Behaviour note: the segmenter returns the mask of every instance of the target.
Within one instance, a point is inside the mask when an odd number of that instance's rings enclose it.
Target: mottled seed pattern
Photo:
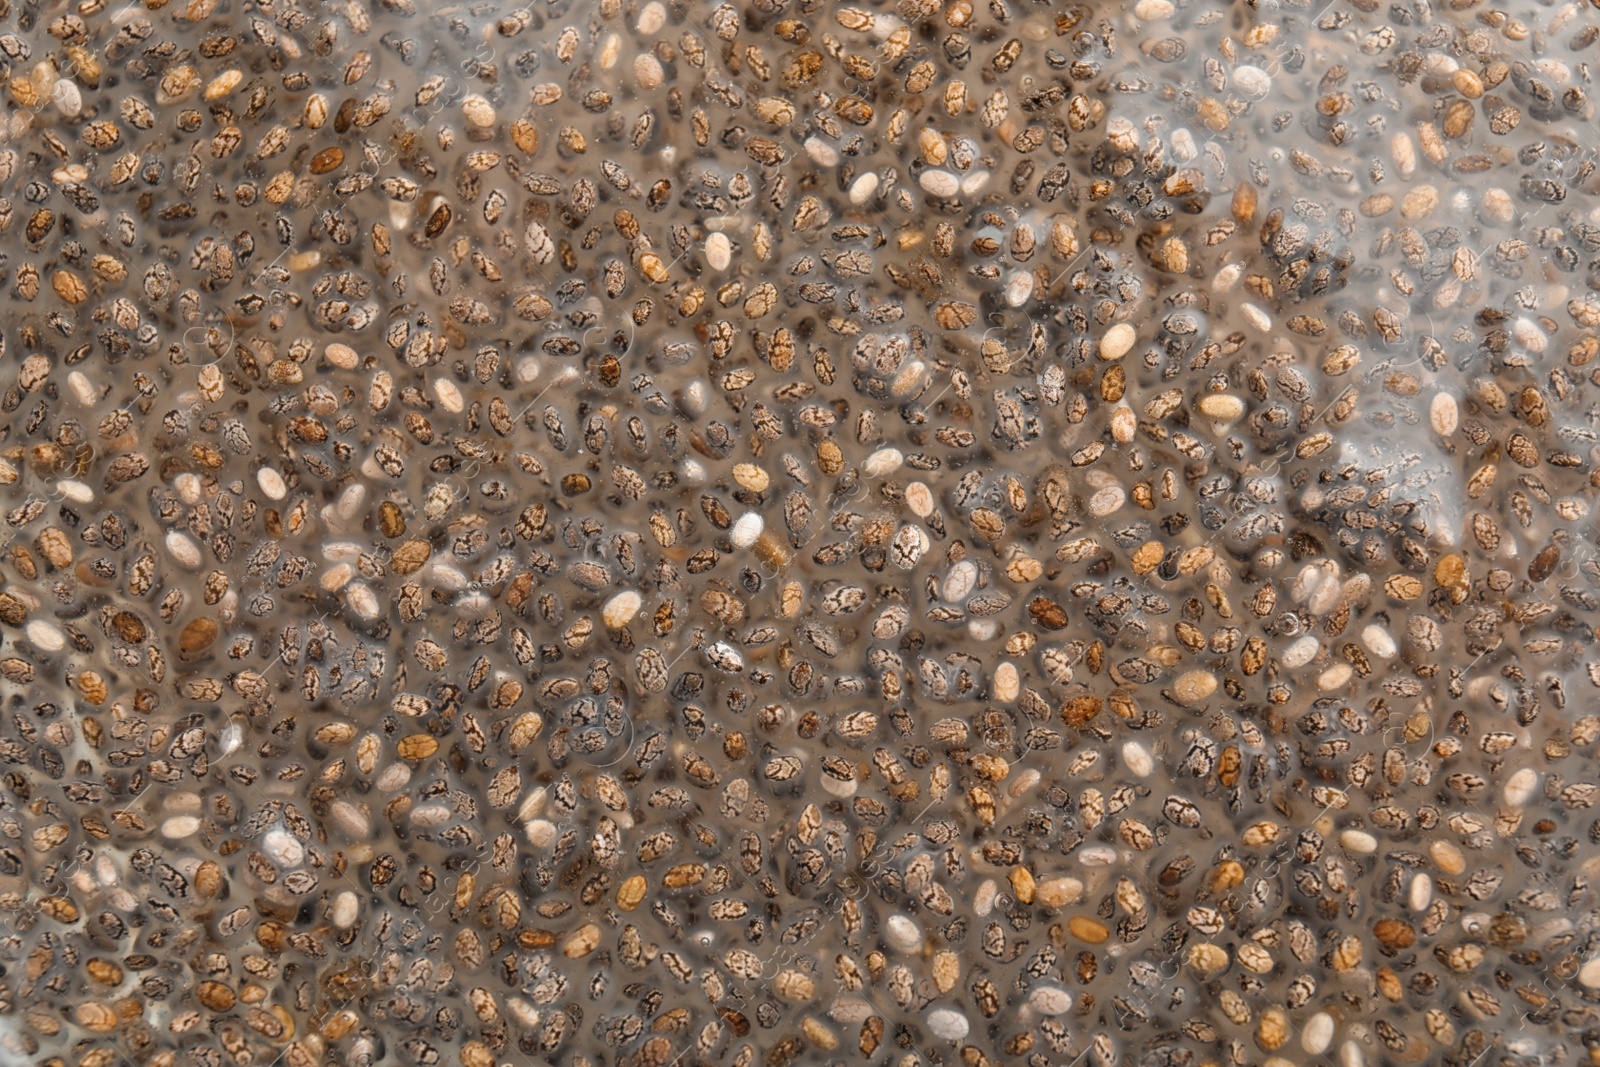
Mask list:
[[[1599,528],[1599,190],[1590,86],[1600,13],[1585,4],[958,0],[492,0],[467,6],[280,0],[0,1],[0,342],[0,678],[0,1063],[68,1067],[926,1064],[1157,1067],[1600,1062]]]

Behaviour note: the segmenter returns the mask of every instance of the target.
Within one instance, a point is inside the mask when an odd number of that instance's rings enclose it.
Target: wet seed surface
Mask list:
[[[1567,1064],[1600,1061],[1600,827],[1596,525],[1600,208],[1591,71],[1600,15],[1580,3],[1043,3],[1007,0],[482,3],[0,2],[0,360],[0,764],[0,1062],[58,1067],[925,1065]]]

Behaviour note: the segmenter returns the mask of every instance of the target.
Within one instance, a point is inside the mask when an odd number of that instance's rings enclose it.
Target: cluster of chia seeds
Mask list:
[[[1580,1067],[1600,1064],[1600,516],[1600,115],[1590,100],[1600,9],[1577,2],[1209,0],[496,0],[433,7],[410,0],[0,0],[0,1067],[1000,1067]]]

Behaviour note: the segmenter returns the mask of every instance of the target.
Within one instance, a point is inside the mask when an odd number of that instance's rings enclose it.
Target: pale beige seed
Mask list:
[[[71,565],[74,558],[72,543],[64,531],[55,527],[48,527],[39,534],[36,543],[39,549],[54,568],[63,569]]]
[[[1468,974],[1482,965],[1486,957],[1486,952],[1482,946],[1469,943],[1450,947],[1445,950],[1442,957],[1444,963],[1453,971],[1459,974]]]
[[[1175,680],[1172,693],[1179,702],[1191,706],[1203,703],[1215,692],[1218,686],[1218,680],[1211,672],[1198,670],[1187,672]]]
[[[200,78],[194,67],[189,65],[182,65],[171,69],[162,77],[158,85],[157,102],[163,105],[170,105],[180,101],[200,85]]]
[[[1343,974],[1352,970],[1360,963],[1364,950],[1361,940],[1354,936],[1344,938],[1336,946],[1331,956],[1330,961],[1333,968],[1337,973]]]
[[[1417,132],[1424,156],[1432,163],[1436,164],[1443,163],[1448,157],[1448,149],[1438,128],[1432,122],[1423,122],[1418,125]]]
[[[1399,175],[1403,180],[1409,180],[1414,176],[1417,163],[1416,159],[1415,144],[1407,133],[1401,132],[1393,136],[1390,143],[1391,155]]]
[[[788,126],[796,116],[796,110],[793,102],[781,97],[764,97],[755,103],[755,114],[764,122],[774,126]]]
[[[1020,556],[1009,561],[1004,569],[1008,579],[1019,584],[1027,584],[1038,580],[1043,575],[1044,567],[1041,561],[1027,556]]]
[[[1164,240],[1156,256],[1157,264],[1170,272],[1184,274],[1188,272],[1190,264],[1190,255],[1187,243],[1181,237],[1173,236]]]
[[[1232,116],[1224,103],[1213,97],[1201,97],[1196,106],[1196,116],[1209,132],[1222,133],[1230,128],[1232,120]]]
[[[601,938],[601,928],[593,923],[589,923],[572,932],[563,943],[561,951],[566,957],[575,959],[589,955],[599,946]]]
[[[1430,184],[1422,184],[1413,188],[1406,193],[1401,202],[1401,216],[1409,221],[1419,221],[1427,218],[1436,208],[1440,199],[1438,189]]]
[[[801,1029],[810,1043],[824,1052],[831,1052],[837,1049],[840,1043],[837,1034],[824,1023],[813,1016],[808,1015],[801,1019]]]
[[[302,111],[302,123],[309,129],[320,129],[325,125],[330,115],[328,98],[319,92],[308,97]]]
[[[735,481],[744,488],[752,492],[758,493],[765,492],[770,482],[769,476],[762,468],[748,463],[735,464],[732,471]]]
[[[1003,703],[1010,703],[1016,700],[1020,694],[1020,679],[1016,666],[1009,662],[1005,662],[996,667],[994,683],[994,698]]]
[[[537,712],[530,711],[521,713],[506,732],[506,743],[511,753],[518,753],[527,747],[540,733],[543,723],[542,716]]]
[[[1137,336],[1133,327],[1126,323],[1120,323],[1113,326],[1103,335],[1098,348],[1099,357],[1103,360],[1114,361],[1123,358],[1133,348]]]
[[[1460,849],[1452,843],[1444,840],[1436,840],[1429,845],[1430,858],[1443,873],[1453,876],[1463,873],[1466,868],[1466,862]]]
[[[1482,79],[1475,73],[1464,68],[1456,70],[1451,77],[1454,88],[1464,96],[1470,99],[1479,99],[1485,91]]]
[[[1394,575],[1385,580],[1385,590],[1392,598],[1403,601],[1412,600],[1422,595],[1424,588],[1421,582],[1413,576],[1407,575]]]
[[[1131,408],[1124,402],[1120,404],[1114,409],[1111,420],[1111,427],[1114,440],[1121,444],[1127,444],[1133,441],[1137,426],[1137,417]]]
[[[807,975],[797,970],[786,970],[779,973],[774,980],[773,989],[781,998],[795,1002],[803,1002],[811,1000],[816,994],[816,983]]]
[[[1067,260],[1076,257],[1080,249],[1080,243],[1074,231],[1072,221],[1065,216],[1056,216],[1052,221],[1050,235],[1052,250],[1058,259]]]
[[[1477,499],[1484,495],[1495,483],[1498,473],[1498,465],[1491,463],[1480,466],[1468,479],[1466,485],[1468,499]]]
[[[935,986],[941,993],[949,993],[960,980],[961,966],[960,956],[951,950],[942,950],[934,954],[931,965]]]
[[[705,250],[707,263],[712,269],[720,272],[728,270],[732,263],[733,248],[730,239],[723,232],[714,232],[707,237],[705,244]]]
[[[340,343],[330,343],[325,347],[324,354],[330,364],[344,370],[353,370],[359,365],[359,356],[356,350],[347,345]]]
[[[243,73],[237,69],[229,69],[219,74],[208,83],[203,91],[203,96],[206,101],[210,102],[218,100],[232,93],[243,82]]]
[[[665,80],[665,72],[659,60],[653,54],[643,53],[635,58],[633,65],[633,75],[638,86],[643,90],[652,91],[659,88]]]
[[[609,599],[602,607],[602,618],[608,629],[619,630],[626,626],[638,613],[642,606],[642,598],[638,592],[626,590]]]
[[[97,1001],[88,1001],[78,1006],[74,1014],[77,1023],[94,1032],[105,1034],[115,1030],[119,1022],[118,1015],[109,1007]]]
[[[474,94],[467,97],[462,101],[462,112],[469,124],[480,129],[487,129],[493,127],[496,121],[496,113],[492,104],[483,96]]]
[[[1245,406],[1241,398],[1228,394],[1212,393],[1202,397],[1197,405],[1202,415],[1219,422],[1229,423],[1237,420],[1244,414]]]
[[[616,895],[617,906],[621,911],[628,912],[635,910],[644,900],[648,888],[646,880],[643,875],[633,875],[626,879],[618,888]]]
[[[1187,956],[1187,963],[1201,980],[1208,980],[1224,972],[1231,962],[1225,947],[1210,943],[1198,943],[1190,947]]]
[[[1290,1026],[1286,1013],[1275,1005],[1264,1010],[1259,1021],[1256,1032],[1256,1041],[1263,1050],[1275,1051],[1283,1046],[1289,1038]]]
[[[664,27],[667,16],[667,11],[661,0],[652,0],[640,10],[636,27],[641,36],[649,37],[659,32]]]
[[[1371,218],[1379,218],[1385,215],[1394,208],[1395,200],[1391,194],[1385,193],[1376,193],[1362,199],[1359,205],[1359,210],[1364,217]]]
[[[1274,966],[1273,955],[1264,948],[1252,942],[1247,942],[1239,946],[1236,952],[1236,957],[1241,966],[1258,974],[1267,974],[1271,972]]]
[[[1502,224],[1509,224],[1515,217],[1516,211],[1515,202],[1505,190],[1498,188],[1490,188],[1483,191],[1482,202],[1484,212],[1492,221]]]
[[[1042,907],[1055,909],[1067,906],[1082,899],[1085,889],[1083,881],[1072,877],[1053,877],[1037,882],[1034,891],[1034,901]]]
[[[1458,407],[1454,398],[1447,393],[1442,392],[1435,395],[1430,404],[1429,414],[1430,424],[1434,433],[1442,437],[1447,437],[1455,433],[1459,425]]]

